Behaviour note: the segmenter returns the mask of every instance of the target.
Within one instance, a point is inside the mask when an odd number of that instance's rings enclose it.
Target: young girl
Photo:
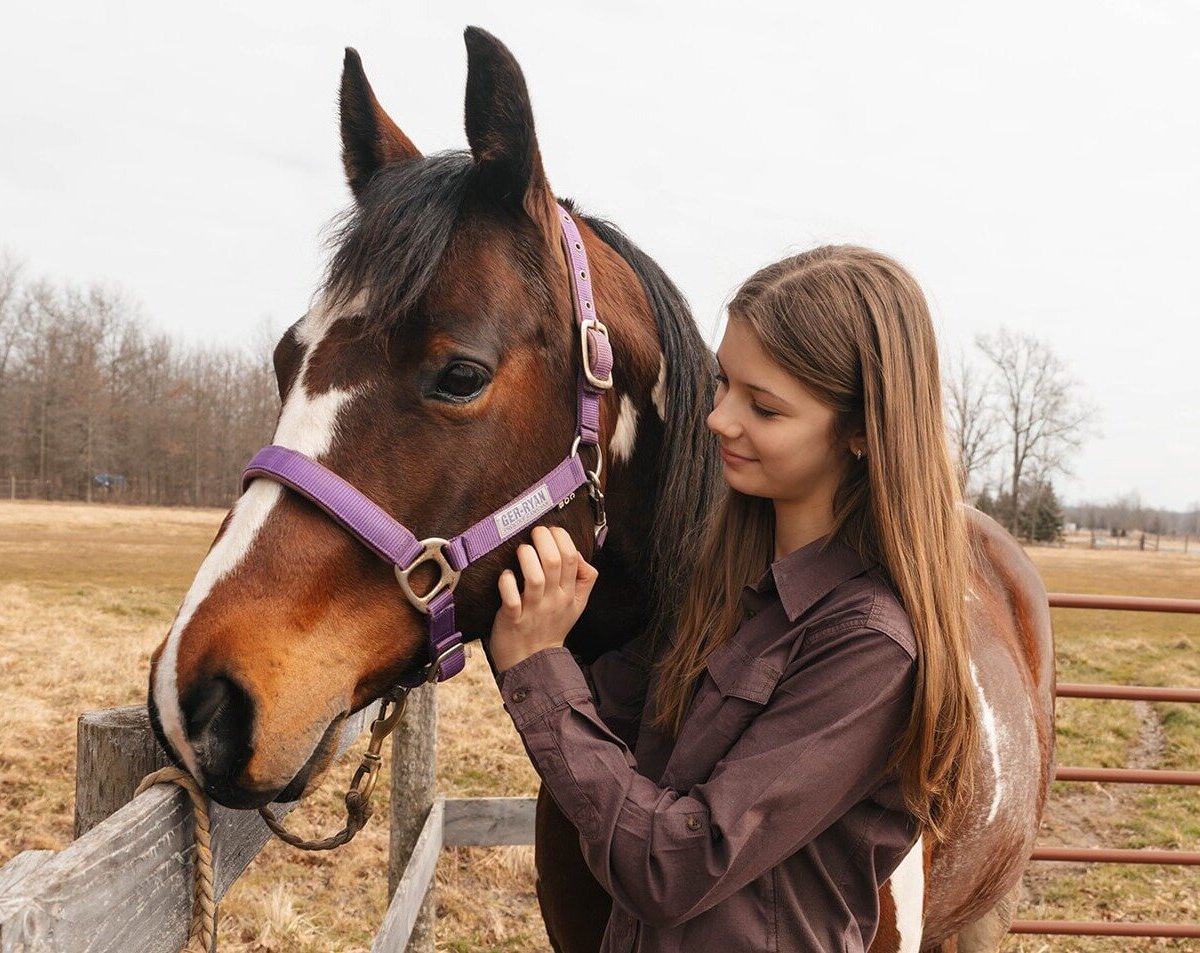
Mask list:
[[[922,831],[936,840],[966,797],[976,733],[963,617],[968,555],[957,484],[944,439],[936,344],[927,305],[915,281],[895,261],[861,247],[822,247],[764,268],[743,284],[730,305],[709,427],[719,436],[728,493],[712,520],[677,633],[651,680],[632,752],[597,710],[594,696],[606,697],[604,657],[585,676],[562,642],[584,607],[598,573],[578,555],[566,531],[539,527],[517,553],[525,589],[506,571],[490,645],[505,703],[548,790],[579,831],[586,863],[614,901],[603,951],[863,951],[873,940],[879,917],[877,894]]]

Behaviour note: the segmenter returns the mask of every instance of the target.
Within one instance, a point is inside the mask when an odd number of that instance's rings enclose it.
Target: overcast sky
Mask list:
[[[199,6],[111,1],[8,4],[0,37],[0,247],[51,279],[116,284],[141,303],[148,322],[192,342],[251,347],[267,324],[279,332],[304,312],[323,266],[322,227],[349,200],[340,165],[335,103],[344,45],[357,46],[380,100],[423,152],[463,147],[464,25],[479,24],[499,36],[521,61],[532,95],[545,168],[556,191],[619,223],[682,286],[709,341],[715,342],[724,302],[739,281],[765,262],[821,242],[862,242],[896,256],[916,274],[931,300],[944,352],[972,351],[974,336],[1006,327],[1040,336],[1068,363],[1084,398],[1098,408],[1096,429],[1062,488],[1067,499],[1103,499],[1137,489],[1147,504],[1184,509],[1200,498],[1200,108],[1200,1],[1183,0],[945,3],[452,2],[210,2]]]

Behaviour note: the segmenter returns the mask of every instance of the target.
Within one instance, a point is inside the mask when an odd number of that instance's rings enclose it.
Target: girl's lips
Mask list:
[[[736,454],[723,447],[722,446],[721,451],[722,458],[727,464],[734,465],[740,465],[748,462],[752,462],[751,458],[744,457]]]

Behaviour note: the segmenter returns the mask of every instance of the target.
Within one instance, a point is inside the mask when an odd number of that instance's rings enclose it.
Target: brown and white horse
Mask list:
[[[344,166],[354,199],[317,304],[283,336],[274,354],[282,407],[274,442],[319,460],[419,534],[449,536],[492,511],[564,458],[574,431],[578,345],[552,193],[544,175],[525,81],[511,53],[489,34],[468,29],[466,127],[471,152],[423,155],[378,105],[354,51],[347,51],[340,92]],[[221,802],[239,808],[295,799],[321,782],[344,720],[426,662],[424,620],[400,595],[391,568],[300,496],[262,478],[253,482],[230,511],[151,666],[149,705],[162,744]],[[642,634],[668,631],[694,559],[695,536],[717,475],[715,449],[703,423],[711,400],[712,360],[680,295],[655,264],[614,227],[577,215],[590,261],[597,311],[610,328],[617,383],[603,398],[601,425],[610,533],[597,561],[600,583],[568,644],[587,659]],[[913,850],[881,894],[881,927],[872,951],[912,951],[959,939],[959,949],[996,949],[988,930],[1006,928],[1005,903],[1029,857],[1053,761],[1053,654],[1045,590],[1018,546],[990,520],[971,516],[981,564],[971,592],[972,647],[984,736],[976,811],[957,835],[935,850]],[[574,833],[548,799],[541,798],[538,827],[539,891],[550,937],[560,951],[595,950],[609,902],[585,871]],[[465,571],[456,593],[461,628],[474,635],[487,632],[497,607],[496,577],[512,560],[520,534]],[[592,513],[582,493],[543,521],[567,527],[586,554],[592,553]]]

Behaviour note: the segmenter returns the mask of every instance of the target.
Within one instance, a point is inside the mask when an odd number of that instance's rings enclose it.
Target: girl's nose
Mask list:
[[[736,425],[727,411],[723,409],[724,401],[718,401],[706,419],[706,423],[709,429],[716,434],[729,438],[736,436]]]

